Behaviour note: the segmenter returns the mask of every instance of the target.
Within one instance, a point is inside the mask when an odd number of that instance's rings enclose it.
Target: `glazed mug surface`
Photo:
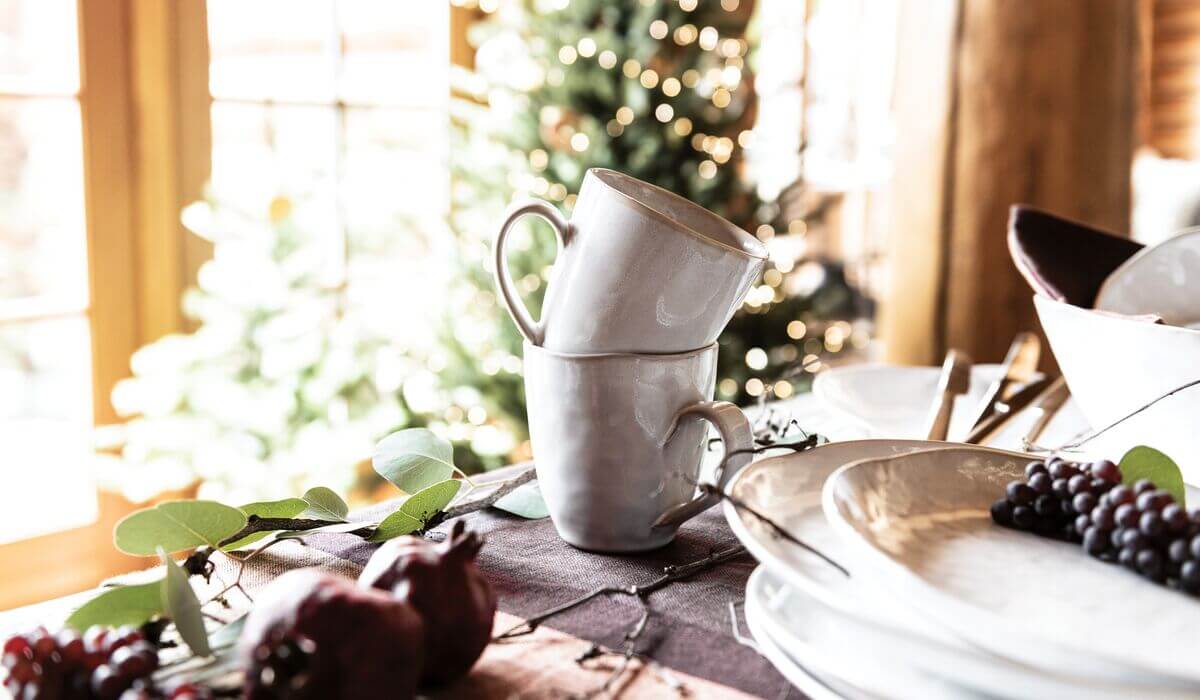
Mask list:
[[[759,240],[722,218],[673,193],[608,169],[589,169],[569,221],[550,203],[533,199],[510,207],[494,244],[494,272],[501,299],[526,339],[536,346],[567,353],[680,353],[713,344],[752,286],[766,261],[766,248]],[[506,240],[518,219],[531,214],[547,219],[558,236],[559,250],[546,291],[541,319],[534,320],[516,291],[505,257]]]
[[[680,524],[716,503],[717,498],[697,489],[702,460],[708,444],[708,424],[714,425],[726,453],[712,480],[718,487],[750,460],[753,443],[750,424],[742,411],[729,402],[712,401],[716,375],[717,345],[686,353],[666,355],[628,354],[563,354],[525,344],[524,373],[531,440],[540,489],[559,535],[569,544],[588,551],[629,552],[657,548],[671,542]]]

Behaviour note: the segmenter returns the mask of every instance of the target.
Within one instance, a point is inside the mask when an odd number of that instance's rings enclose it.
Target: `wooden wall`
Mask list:
[[[1013,203],[1027,203],[1113,230],[1128,231],[1131,202],[1130,169],[1136,141],[1139,60],[1144,51],[1138,3],[1127,0],[1041,0],[1032,3],[1001,0],[902,0],[897,83],[897,149],[887,297],[880,308],[880,333],[892,361],[935,364],[949,347],[964,349],[978,361],[999,360],[1016,332],[1037,328],[1029,290],[1010,262],[1005,239],[1008,210]]]

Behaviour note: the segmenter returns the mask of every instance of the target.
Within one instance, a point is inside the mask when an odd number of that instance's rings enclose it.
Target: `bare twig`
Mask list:
[[[1091,431],[1085,431],[1074,436],[1068,443],[1056,448],[1042,447],[1031,444],[1025,445],[1026,451],[1049,452],[1071,451],[1078,448],[1121,424],[1144,412],[1158,403],[1180,392],[1200,385],[1200,379],[1195,379],[1179,386],[1161,395],[1100,429]]]

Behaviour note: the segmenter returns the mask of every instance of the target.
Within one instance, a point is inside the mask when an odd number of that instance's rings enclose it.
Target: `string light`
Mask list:
[[[752,148],[756,137],[755,133],[751,129],[747,129],[740,132],[737,138],[738,145],[744,148]]]
[[[674,127],[675,133],[681,136],[687,136],[691,131],[693,127],[692,122],[688,117],[682,117],[675,122]]]
[[[725,10],[731,12],[737,10],[739,4],[739,0],[721,0],[721,7]]]
[[[763,282],[772,287],[777,287],[782,283],[783,275],[776,269],[768,269],[763,275]],[[551,193],[553,197],[553,187]]]
[[[788,229],[789,234],[802,235],[806,234],[807,230],[807,223],[802,219],[794,219],[789,222]]]
[[[728,106],[731,100],[731,94],[726,88],[722,87],[714,91],[711,99],[713,104],[717,107],[722,109]]]
[[[729,86],[735,86],[741,83],[742,75],[740,68],[732,66],[727,66],[722,72],[722,81]]]
[[[682,82],[684,86],[690,89],[695,88],[700,79],[700,73],[695,69],[686,69],[681,77]]]
[[[720,42],[720,54],[727,58],[739,57],[742,52],[742,46],[738,39],[732,38],[726,38]]]
[[[649,27],[649,32],[652,38],[659,40],[665,38],[669,30],[667,23],[663,20],[659,19],[652,22]]]
[[[678,45],[685,46],[695,41],[698,35],[698,30],[696,26],[689,23],[681,26],[676,29],[673,35],[674,40]]]
[[[765,242],[771,240],[775,234],[774,228],[768,224],[761,224],[756,230],[756,237]]]
[[[754,370],[762,370],[768,365],[768,357],[766,353],[762,348],[754,347],[747,351],[745,358],[746,365]]]
[[[699,31],[699,44],[702,49],[711,51],[717,46],[719,38],[718,31],[713,27],[707,26]]]
[[[706,179],[711,179],[716,176],[717,167],[715,163],[711,160],[706,159],[699,164],[698,171],[701,178]]]
[[[558,54],[559,61],[565,65],[571,65],[576,61],[577,55],[576,49],[572,46],[567,45],[560,48]]]
[[[662,82],[662,88],[663,93],[670,97],[673,97],[679,94],[681,90],[681,84],[677,78],[669,77]]]
[[[672,106],[666,103],[658,105],[655,111],[655,116],[660,122],[665,123],[669,122],[674,117],[674,111]]]
[[[638,77],[641,72],[641,65],[636,59],[628,59],[623,63],[622,70],[624,75],[628,78],[632,79]]]
[[[530,164],[536,171],[543,171],[548,164],[548,155],[546,151],[539,148],[540,149],[535,149],[529,153],[529,158]]]
[[[658,84],[659,78],[658,73],[652,69],[647,69],[641,73],[640,82],[642,86],[648,89],[652,89]]]
[[[624,126],[615,119],[607,121],[606,126],[606,131],[608,135],[615,138],[621,136],[624,130]]]
[[[679,0],[679,5],[681,10],[688,12],[695,10],[698,4],[697,0]]]
[[[790,382],[783,380],[775,382],[773,389],[775,396],[780,399],[785,399],[790,397],[793,392],[793,387]]]
[[[764,384],[759,378],[750,378],[745,385],[745,389],[747,394],[753,397],[756,397],[761,395],[764,389]]]
[[[594,55],[597,49],[596,41],[589,37],[585,37],[580,39],[577,45],[578,49],[578,54],[586,58]]]
[[[605,69],[612,69],[616,64],[617,58],[615,53],[610,50],[603,50],[598,57],[598,64]]]
[[[633,110],[627,106],[621,106],[616,112],[616,121],[622,125],[628,125],[632,123],[635,116]]]
[[[588,136],[583,133],[575,133],[570,139],[570,144],[573,150],[580,152],[586,151],[590,143]]]
[[[730,378],[723,378],[718,385],[718,390],[721,395],[727,397],[731,397],[737,392],[738,386],[736,381]]]
[[[693,135],[691,142],[692,147],[696,150],[700,151],[704,150],[703,145],[706,135],[701,132],[698,132]]]

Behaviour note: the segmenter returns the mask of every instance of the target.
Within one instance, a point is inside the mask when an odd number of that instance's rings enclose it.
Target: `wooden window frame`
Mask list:
[[[210,165],[207,26],[204,0],[77,0],[80,79],[79,99],[83,136],[84,182],[89,278],[89,321],[91,326],[94,425],[101,426],[119,421],[109,398],[116,383],[129,375],[129,358],[138,347],[185,326],[180,307],[180,296],[209,252],[206,243],[186,233],[179,220],[180,208],[202,196]],[[111,546],[112,525],[136,506],[113,494],[98,492],[98,518],[89,525],[0,545],[0,610],[92,587],[106,577],[141,566],[147,562],[120,554]]]

